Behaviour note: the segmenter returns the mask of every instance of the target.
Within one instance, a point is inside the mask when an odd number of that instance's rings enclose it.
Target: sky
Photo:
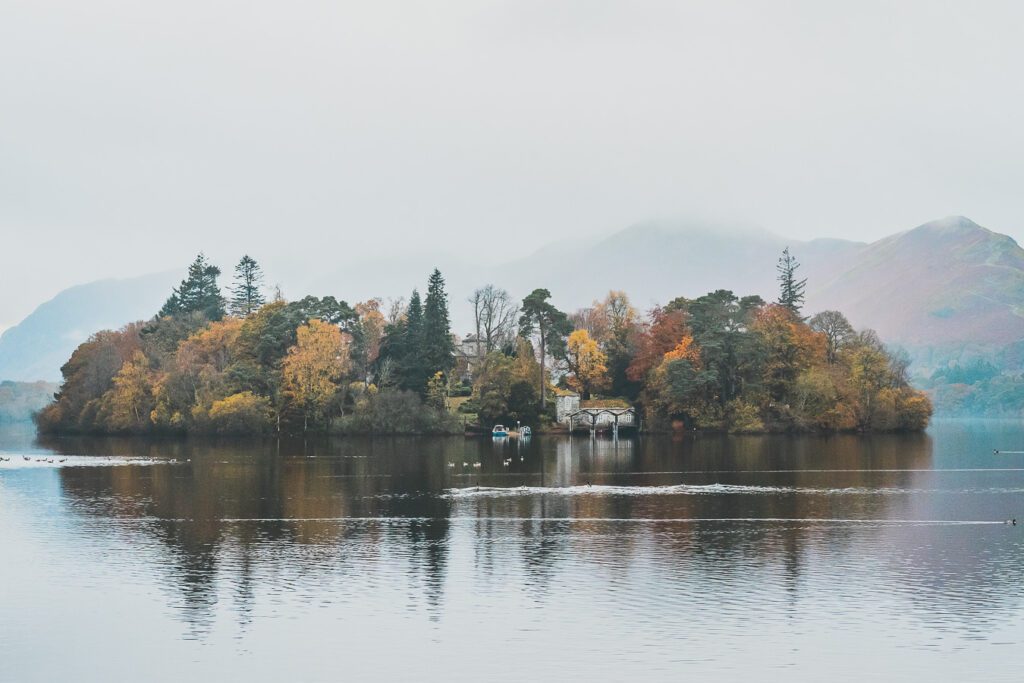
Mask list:
[[[606,234],[638,222],[686,216],[755,225],[795,239],[826,237],[872,240],[945,215],[964,214],[985,226],[1024,241],[1024,82],[1019,72],[1024,60],[1024,4],[1012,2],[667,2],[575,0],[437,2],[204,0],[146,3],[128,0],[0,0],[0,329],[12,325],[64,287],[99,279],[183,268],[201,250],[226,267],[248,251],[281,280],[345,263],[420,257],[455,251],[467,259],[520,256],[550,242],[595,232]]]

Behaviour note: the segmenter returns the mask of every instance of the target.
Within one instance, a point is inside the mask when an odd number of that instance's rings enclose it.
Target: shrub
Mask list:
[[[454,434],[462,432],[462,426],[459,420],[446,411],[426,405],[416,393],[408,391],[383,390],[375,393],[369,393],[356,402],[353,413],[334,422],[333,431],[344,434]]]

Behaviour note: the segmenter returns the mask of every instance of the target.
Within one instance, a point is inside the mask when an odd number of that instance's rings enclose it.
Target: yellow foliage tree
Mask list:
[[[136,350],[130,359],[126,361],[119,372],[113,379],[114,386],[109,394],[110,423],[116,430],[139,430],[149,426],[149,418],[152,407],[152,386],[149,361],[141,351]]]
[[[304,429],[308,428],[309,417],[323,415],[339,387],[336,383],[348,370],[351,364],[349,350],[351,339],[332,324],[312,318],[308,323],[297,328],[297,343],[289,351],[282,365],[282,377],[285,394],[303,413]]]
[[[570,386],[581,394],[584,399],[589,398],[592,391],[606,387],[609,383],[607,375],[607,357],[600,349],[597,343],[586,330],[580,329],[569,334],[566,349],[566,360],[571,374],[567,380]]]

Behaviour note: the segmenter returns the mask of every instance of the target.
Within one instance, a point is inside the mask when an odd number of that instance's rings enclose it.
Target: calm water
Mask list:
[[[1024,454],[992,455],[992,449],[1024,451],[1024,425],[1001,422],[939,422],[925,435],[898,436],[641,438],[618,441],[535,437],[531,442],[449,439],[350,440],[333,443],[219,443],[64,440],[39,443],[26,431],[6,430],[0,439],[0,505],[0,680],[208,680],[551,680],[555,679],[734,680],[1020,680],[1024,672],[1024,528],[1001,523],[1012,516],[1024,520]]]

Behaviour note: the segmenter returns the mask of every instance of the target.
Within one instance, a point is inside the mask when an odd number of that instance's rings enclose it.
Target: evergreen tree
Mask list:
[[[424,359],[423,348],[424,314],[421,299],[417,290],[413,290],[406,313],[406,318],[397,331],[397,337],[394,344],[390,345],[389,354],[396,368],[399,388],[415,391],[421,394],[425,391],[428,375]]]
[[[807,279],[796,280],[796,271],[801,264],[791,255],[787,245],[778,261],[777,270],[779,274],[777,278],[780,284],[780,296],[777,302],[788,309],[795,315],[799,317],[801,308],[804,301],[804,291]]]
[[[422,358],[427,377],[431,377],[438,372],[447,373],[454,365],[454,343],[451,336],[447,297],[444,280],[439,270],[435,268],[429,279],[426,299],[423,315]]]
[[[220,269],[209,263],[201,252],[189,267],[187,276],[173,292],[158,314],[159,317],[182,317],[194,313],[202,314],[207,320],[213,321],[220,320],[225,315],[225,303],[217,283],[217,278],[221,273]]]
[[[261,291],[263,276],[262,271],[258,263],[248,255],[244,255],[235,268],[235,283],[231,290],[232,297],[230,303],[231,313],[237,317],[248,317],[265,303],[265,298]]]
[[[542,410],[546,405],[545,361],[548,354],[557,357],[564,353],[566,336],[572,331],[572,326],[566,314],[555,307],[548,300],[552,294],[546,289],[536,289],[524,299],[521,310],[522,314],[519,321],[520,334],[525,340],[535,335],[539,338],[540,357],[539,372],[539,391]]]

